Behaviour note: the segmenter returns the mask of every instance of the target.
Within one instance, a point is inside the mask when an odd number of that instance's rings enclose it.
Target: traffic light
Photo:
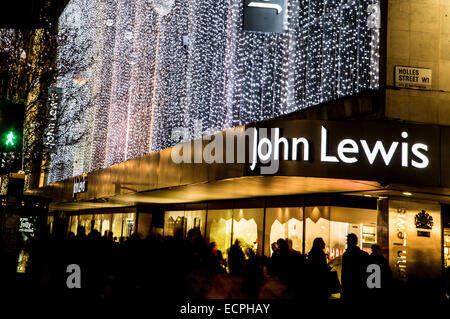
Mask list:
[[[5,146],[14,147],[16,144],[15,139],[16,141],[16,137],[13,131],[9,131],[7,135],[6,136],[5,142]]]
[[[0,101],[0,175],[3,174],[16,171],[21,168],[22,146],[23,142],[22,133],[23,135],[24,104],[14,104]]]

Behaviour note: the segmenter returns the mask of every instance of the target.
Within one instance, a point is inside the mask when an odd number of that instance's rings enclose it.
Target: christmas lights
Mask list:
[[[59,128],[71,136],[80,135],[80,141],[77,145],[60,147],[57,153],[53,154],[49,181],[53,182],[121,162],[172,146],[171,131],[178,127],[190,127],[190,139],[199,137],[194,124],[199,123],[206,134],[243,124],[271,118],[328,101],[378,87],[379,49],[379,25],[374,14],[379,14],[378,0],[287,0],[288,15],[286,31],[282,34],[243,32],[244,0],[71,0],[60,18],[60,37],[65,39],[58,49],[59,68],[68,71],[58,78],[58,87],[64,88],[63,104],[67,119],[76,114],[83,114],[84,124]]]

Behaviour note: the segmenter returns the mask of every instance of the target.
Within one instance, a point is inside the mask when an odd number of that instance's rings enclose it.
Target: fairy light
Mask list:
[[[256,33],[242,31],[244,9],[242,0],[221,1],[217,0],[71,0],[60,18],[60,31],[69,35],[59,49],[59,67],[70,70],[58,78],[58,87],[64,87],[63,103],[66,118],[79,114],[85,119],[82,125],[62,127],[72,136],[83,133],[83,138],[78,145],[61,147],[52,157],[52,166],[49,178],[52,182],[105,167],[172,146],[171,133],[175,127],[189,127],[192,138],[198,138],[193,128],[196,121],[201,121],[203,132],[210,132],[271,118],[370,89],[377,89],[379,81],[379,29],[368,22],[373,11],[368,10],[369,6],[378,5],[378,0],[313,0],[307,1],[287,0],[288,14],[286,31],[282,34]],[[83,85],[78,85],[74,79],[83,79]]]

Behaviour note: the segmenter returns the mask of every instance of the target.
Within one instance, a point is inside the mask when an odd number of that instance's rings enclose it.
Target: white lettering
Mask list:
[[[280,130],[279,128],[275,128],[275,132],[274,151],[274,160],[279,160],[279,144],[282,143],[283,143],[284,147],[284,160],[288,160],[289,158],[289,144],[287,139],[283,137],[281,139],[280,136]]]
[[[422,150],[426,152],[428,151],[428,146],[424,144],[418,143],[419,144],[414,144],[412,147],[412,153],[422,161],[423,162],[417,162],[414,160],[412,160],[412,166],[418,168],[424,168],[428,167],[429,163],[429,160],[427,156],[426,156],[418,150]]]
[[[272,144],[269,138],[263,138],[259,141],[258,146],[258,157],[263,161],[267,161],[270,159],[272,151]],[[267,146],[267,150],[266,154],[263,154],[263,148],[266,144]]]
[[[370,149],[367,143],[367,141],[363,140],[360,141],[362,145],[368,160],[370,164],[373,164],[379,152],[381,154],[386,165],[387,166],[389,165],[395,152],[397,148],[399,143],[397,142],[393,142],[390,148],[388,153],[386,153],[386,151],[382,142],[381,141],[377,141],[372,151]]]
[[[327,153],[327,129],[323,126],[322,125],[321,134],[321,161],[324,162],[339,162],[339,160],[334,156],[329,156],[325,153]]]
[[[343,162],[351,164],[354,163],[358,162],[358,159],[355,157],[348,157],[344,154],[349,153],[355,154],[359,152],[359,149],[357,144],[354,140],[350,139],[345,139],[339,143],[337,152],[339,157]],[[350,145],[350,147],[346,147],[346,145]]]
[[[292,160],[297,160],[297,155],[298,151],[297,146],[298,148],[298,144],[302,143],[303,145],[303,160],[305,161],[309,161],[309,143],[307,139],[305,138],[294,138],[293,141]]]

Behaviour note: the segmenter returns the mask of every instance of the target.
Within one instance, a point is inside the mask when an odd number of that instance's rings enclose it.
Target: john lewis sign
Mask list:
[[[359,140],[348,138],[339,141],[334,153],[328,153],[328,131],[326,127],[321,125],[320,152],[320,162],[355,164],[361,161],[367,161],[370,165],[374,164],[376,160],[383,161],[386,166],[390,166],[393,161],[394,156],[401,156],[401,167],[427,168],[429,164],[429,160],[427,153],[429,148],[428,145],[421,143],[416,143],[410,147],[407,139],[409,135],[407,131],[403,131],[401,134],[402,141],[394,141],[387,145],[381,140],[377,140],[371,147],[366,139],[359,139]],[[272,129],[272,138],[265,137],[265,130],[264,137],[258,140],[258,136],[264,128],[255,129],[252,134],[254,139],[252,152],[251,170],[255,168],[257,161],[263,162],[272,159],[276,161],[281,159],[286,160],[298,160],[298,152],[301,151],[303,155],[303,161],[310,161],[310,150],[313,146],[311,141],[304,137],[288,139],[280,136],[281,128],[276,128]],[[283,151],[280,156],[280,147],[283,147]]]
[[[338,178],[372,180],[389,183],[417,183],[423,185],[436,185],[440,183],[440,131],[439,126],[407,125],[394,122],[326,121],[285,121],[279,120],[272,123],[271,128],[264,129],[263,125],[254,128],[255,135],[249,152],[250,164],[248,168],[249,174],[270,174]]]
[[[244,175],[277,175],[333,178],[377,181],[384,183],[412,183],[422,185],[440,185],[441,181],[440,163],[441,159],[441,130],[440,126],[424,125],[408,125],[395,122],[327,121],[287,120],[271,120],[252,126],[248,126],[219,133],[212,136],[204,136],[202,140],[197,140],[175,146],[170,155],[174,163],[215,164],[244,164]],[[173,133],[174,141],[187,138]],[[180,130],[178,132],[188,132],[188,130]]]

